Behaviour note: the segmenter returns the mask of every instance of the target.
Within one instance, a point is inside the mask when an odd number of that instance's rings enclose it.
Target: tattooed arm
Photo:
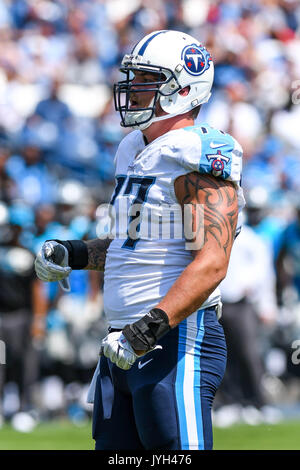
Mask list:
[[[175,182],[175,194],[182,207],[187,203],[191,209],[191,216],[192,231],[202,236],[202,248],[193,251],[193,261],[189,264],[176,281],[163,299],[156,307],[163,309],[168,314],[170,326],[173,327],[199,308],[224,278],[226,274],[231,250],[234,238],[238,212],[237,196],[234,185],[230,182],[194,172],[180,177]]]
[[[90,270],[103,271],[105,263],[106,255],[107,250],[112,240],[108,238],[104,239],[96,239],[90,240],[86,242],[88,250],[88,265],[83,269]]]

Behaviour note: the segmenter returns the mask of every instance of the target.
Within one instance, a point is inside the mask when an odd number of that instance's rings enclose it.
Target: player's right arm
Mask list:
[[[94,239],[86,242],[79,240],[47,240],[42,246],[35,260],[35,270],[39,279],[46,282],[61,281],[69,276],[72,269],[82,269],[100,271],[104,270],[107,249],[111,243],[111,239]]]
[[[103,271],[104,269],[106,257],[107,250],[112,240],[108,238],[106,239],[95,239],[85,242],[87,246],[88,254],[88,264],[84,269],[88,270]]]
[[[97,271],[103,271],[105,264],[107,250],[112,240],[110,237],[105,239],[94,239],[86,241],[78,240],[49,240],[44,243],[36,257],[35,264],[35,269],[38,277],[42,280],[47,282],[56,281],[61,281],[67,277],[73,269],[81,269]],[[138,145],[140,149],[145,145],[139,131],[134,131],[123,138],[118,147],[114,161],[117,172],[117,162],[120,157],[126,156],[128,145]]]

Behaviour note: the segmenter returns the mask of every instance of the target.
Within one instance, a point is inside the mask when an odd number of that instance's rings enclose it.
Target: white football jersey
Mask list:
[[[226,179],[236,184],[240,212],[244,205],[243,193],[240,186],[242,163],[242,149],[238,142],[229,135],[212,128],[207,124],[170,131],[145,146],[142,132],[138,130],[131,132],[121,141],[115,158],[116,176],[116,186],[111,202],[113,223],[112,230],[114,236],[107,253],[104,275],[104,308],[110,327],[120,328],[139,319],[159,303],[182,272],[193,259],[191,252],[187,247],[181,210],[174,191],[174,180],[180,176],[195,171]],[[220,300],[220,292],[217,287],[200,308],[218,304]],[[236,230],[240,230],[240,221]]]

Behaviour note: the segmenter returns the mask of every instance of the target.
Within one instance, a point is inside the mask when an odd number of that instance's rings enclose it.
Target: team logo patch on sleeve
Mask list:
[[[206,71],[210,67],[210,63],[212,60],[211,56],[207,50],[202,46],[197,46],[196,44],[192,44],[185,47],[182,52],[181,57],[184,62],[184,67],[187,72],[192,75],[200,75]]]
[[[224,173],[223,172],[225,166],[225,162],[227,164],[230,160],[230,158],[224,155],[222,155],[221,151],[218,151],[217,154],[206,154],[206,156],[209,162],[211,162],[211,171],[214,176],[220,176]]]

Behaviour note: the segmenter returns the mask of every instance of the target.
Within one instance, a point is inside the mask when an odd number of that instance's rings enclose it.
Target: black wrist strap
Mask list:
[[[167,314],[162,309],[154,308],[141,319],[132,324],[125,326],[122,332],[133,349],[140,351],[148,351],[154,347],[159,339],[171,329]]]
[[[88,251],[86,243],[80,240],[60,240],[56,239],[52,241],[62,244],[68,251],[69,257],[69,265],[73,270],[78,270],[82,269],[86,267],[88,263]]]

